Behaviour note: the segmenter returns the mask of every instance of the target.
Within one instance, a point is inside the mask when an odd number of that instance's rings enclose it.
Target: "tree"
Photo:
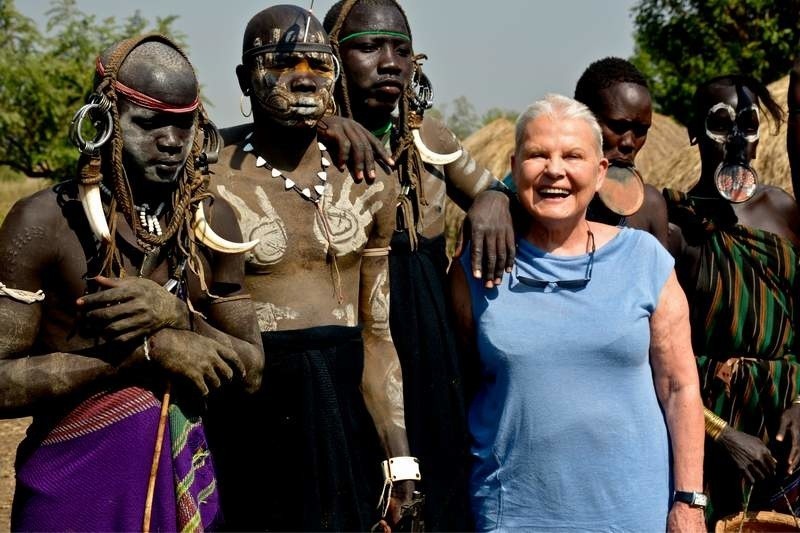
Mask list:
[[[518,111],[493,107],[485,112],[481,119],[481,125],[484,126],[498,119],[503,118],[507,119],[513,122],[515,122],[519,114]]]
[[[79,10],[74,0],[56,0],[52,3],[45,32],[41,32],[32,20],[16,11],[13,0],[0,0],[0,119],[0,166],[10,167],[29,176],[62,179],[73,175],[78,152],[68,139],[69,125],[73,115],[84,102],[92,87],[95,58],[98,53],[116,41],[144,32],[148,28],[168,35],[180,42],[186,37],[173,31],[172,26],[177,17],[157,18],[152,25],[137,12],[120,22],[113,17],[100,20]]]
[[[789,73],[800,42],[800,26],[798,19],[800,0],[645,0],[641,0],[633,9],[635,16],[635,51],[632,61],[651,81],[651,90],[660,110],[686,124],[690,119],[691,99],[697,85],[714,76],[737,72],[751,75],[767,84]]]

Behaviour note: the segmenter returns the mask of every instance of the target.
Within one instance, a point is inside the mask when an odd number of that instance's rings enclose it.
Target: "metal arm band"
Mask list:
[[[724,429],[728,424],[721,418],[706,408],[704,408],[704,412],[705,432],[716,442]]]
[[[419,468],[419,460],[415,457],[405,456],[394,457],[382,462],[381,465],[385,481],[390,482],[409,480],[421,481],[421,476]]]

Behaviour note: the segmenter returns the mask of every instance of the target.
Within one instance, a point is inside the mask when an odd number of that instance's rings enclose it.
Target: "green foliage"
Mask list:
[[[518,115],[518,111],[498,108],[491,108],[480,117],[474,107],[465,96],[461,96],[449,103],[438,105],[425,113],[445,123],[448,127],[459,139],[463,140],[480,128],[499,118],[507,118],[514,122]],[[450,110],[452,105],[452,112]]]
[[[483,116],[481,119],[481,124],[485,126],[486,125],[498,119],[503,118],[507,119],[513,122],[515,122],[519,114],[519,112],[512,110],[498,108],[494,107],[489,109]]]
[[[714,76],[738,72],[751,75],[767,84],[789,73],[800,39],[800,0],[645,0],[641,0],[633,9],[635,16],[635,51],[632,61],[651,81],[651,90],[660,110],[686,124],[690,120],[691,99],[697,85]]]
[[[151,25],[138,11],[120,22],[112,17],[100,20],[79,10],[75,0],[53,0],[45,30],[41,31],[30,18],[24,16],[16,10],[13,0],[0,0],[0,80],[0,161],[0,167],[5,166],[30,176],[63,179],[72,175],[78,153],[68,139],[68,128],[73,115],[84,102],[92,87],[95,59],[100,52],[118,40],[149,31],[160,31],[182,44],[186,37],[171,30],[176,16],[157,18]]]

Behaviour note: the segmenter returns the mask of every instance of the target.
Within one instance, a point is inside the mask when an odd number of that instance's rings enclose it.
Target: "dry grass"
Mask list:
[[[6,214],[16,201],[37,191],[47,187],[53,183],[48,180],[27,178],[21,178],[17,180],[0,181],[0,224],[4,219]]]

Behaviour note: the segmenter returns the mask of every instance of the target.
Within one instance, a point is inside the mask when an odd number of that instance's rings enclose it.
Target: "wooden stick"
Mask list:
[[[168,410],[170,399],[170,385],[168,382],[163,398],[152,462],[145,504],[142,529],[143,533],[149,533],[151,522],[152,507],[156,480],[162,447],[163,437],[168,417]]]

